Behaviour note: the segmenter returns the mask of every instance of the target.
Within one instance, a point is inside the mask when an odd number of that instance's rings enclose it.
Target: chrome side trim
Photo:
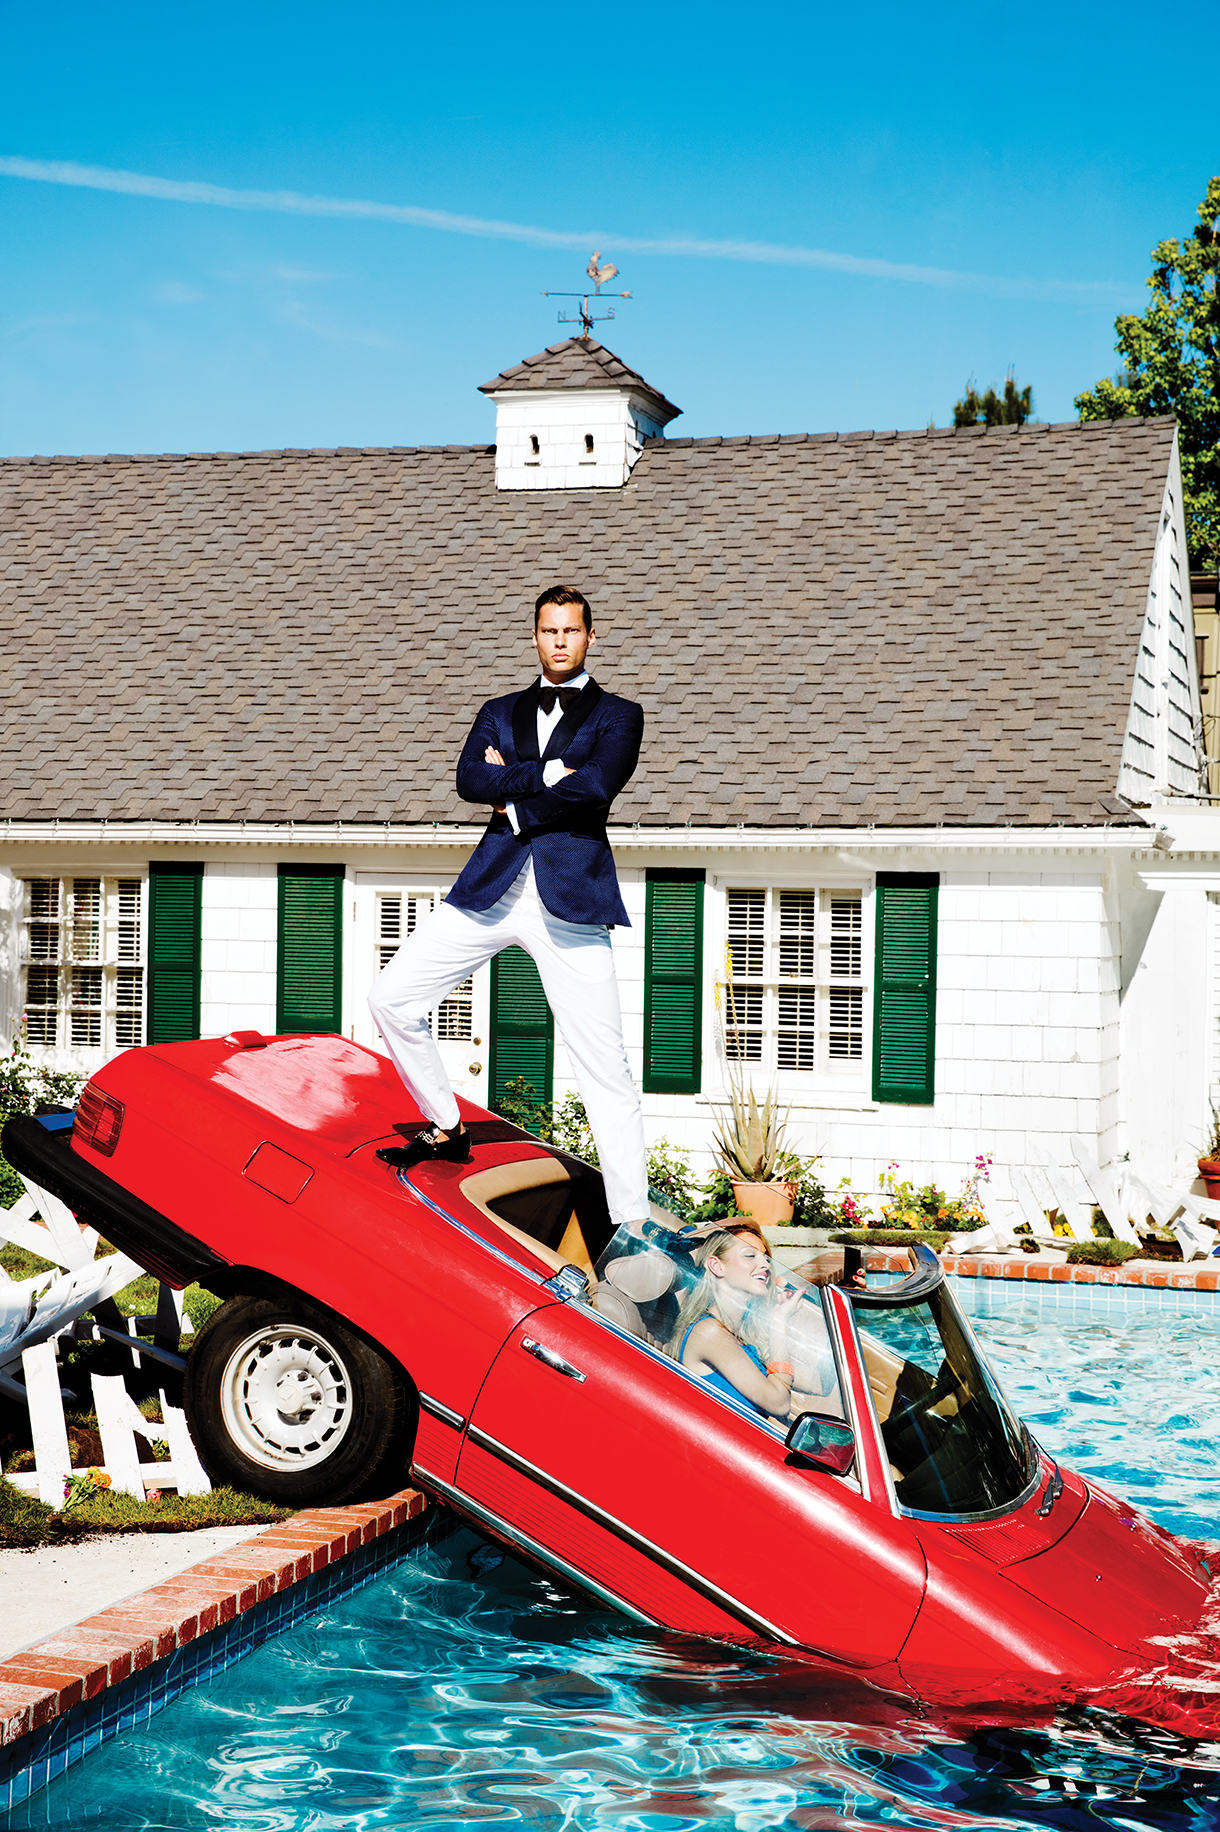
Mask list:
[[[476,1502],[463,1492],[418,1465],[414,1465],[412,1474],[423,1484],[441,1496],[459,1512],[474,1518],[562,1577],[575,1588],[582,1590],[609,1607],[643,1625],[652,1628],[661,1626],[658,1622],[579,1571],[553,1552],[509,1524],[491,1510]]]
[[[654,1543],[472,1424],[467,1431],[467,1439],[530,1479],[685,1583],[691,1588],[763,1637],[792,1646],[802,1645],[798,1640],[755,1612]]]
[[[465,1429],[466,1421],[464,1417],[423,1392],[419,1392],[418,1397],[420,1409],[459,1432]]]

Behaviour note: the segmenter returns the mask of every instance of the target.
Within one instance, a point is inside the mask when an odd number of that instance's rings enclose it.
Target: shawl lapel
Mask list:
[[[519,694],[513,707],[511,720],[514,748],[517,762],[538,761],[539,757],[537,729],[538,695],[538,684],[536,680],[531,686]]]
[[[552,732],[543,755],[543,762],[562,757],[575,734],[594,711],[604,692],[594,680],[590,679],[574,701],[563,714]],[[537,757],[536,727],[537,687],[535,687],[531,714],[534,730],[535,747],[532,754]],[[514,736],[516,716],[514,712]]]

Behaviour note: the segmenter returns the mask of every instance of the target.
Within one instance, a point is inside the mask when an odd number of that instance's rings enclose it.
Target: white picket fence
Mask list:
[[[60,1269],[16,1281],[0,1269],[0,1391],[29,1406],[36,1470],[11,1474],[9,1481],[51,1506],[61,1506],[69,1478],[87,1471],[72,1467],[63,1402],[77,1397],[60,1386],[57,1343],[61,1337],[86,1335],[130,1342],[134,1366],[139,1368],[144,1354],[180,1369],[179,1337],[192,1329],[182,1307],[182,1293],[160,1284],[156,1316],[125,1317],[114,1302],[114,1294],[144,1270],[122,1252],[96,1259],[97,1232],[78,1223],[64,1203],[23,1177],[26,1193],[12,1208],[0,1211],[0,1237],[34,1252]],[[127,1391],[124,1376],[90,1376],[103,1450],[104,1463],[94,1466],[110,1478],[111,1488],[144,1501],[148,1490],[173,1488],[182,1496],[210,1491],[211,1484],[199,1461],[182,1410],[169,1404],[161,1390],[162,1422],[146,1421]],[[164,1439],[170,1448],[169,1461],[141,1462],[136,1447],[137,1435],[150,1445]],[[153,1333],[153,1345],[135,1341],[141,1332]]]
[[[1214,1224],[1220,1220],[1220,1203],[1162,1185],[1127,1162],[1116,1169],[1102,1169],[1083,1138],[1075,1135],[1070,1142],[1075,1165],[1064,1169],[1043,1151],[1041,1163],[1009,1172],[1014,1199],[1035,1240],[1058,1247],[1076,1240],[1092,1240],[1092,1208],[1099,1207],[1117,1240],[1139,1243],[1131,1218],[1169,1227],[1178,1241],[1184,1262],[1211,1256],[1220,1244],[1220,1236]],[[962,1244],[972,1252],[1018,1247],[1021,1239],[1013,1233],[1013,1217],[1004,1217],[1001,1203],[991,1203],[992,1216],[985,1229],[965,1237]],[[1056,1233],[1048,1219],[1048,1211],[1057,1211],[1066,1234]]]

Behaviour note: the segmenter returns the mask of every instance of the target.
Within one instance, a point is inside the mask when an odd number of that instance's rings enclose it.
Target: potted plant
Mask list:
[[[788,1112],[781,1113],[775,1091],[769,1091],[760,1104],[745,1076],[742,1065],[748,1058],[748,1040],[739,1023],[733,977],[733,952],[728,946],[725,957],[725,979],[716,989],[717,1025],[724,1057],[730,1104],[719,1111],[714,1132],[715,1146],[731,1185],[738,1210],[765,1226],[784,1225],[792,1221],[797,1188],[791,1174],[795,1159],[784,1143]],[[722,989],[724,996],[724,1029],[720,1027]]]
[[[1206,1136],[1203,1151],[1197,1160],[1199,1173],[1204,1182],[1208,1199],[1220,1200],[1220,1109],[1213,1100],[1210,1104],[1210,1123]]]
[[[791,1223],[797,1189],[789,1174],[791,1155],[783,1143],[787,1116],[781,1113],[773,1090],[759,1102],[752,1088],[729,1084],[729,1106],[720,1113],[714,1134],[716,1149],[730,1179],[738,1209],[766,1227]]]

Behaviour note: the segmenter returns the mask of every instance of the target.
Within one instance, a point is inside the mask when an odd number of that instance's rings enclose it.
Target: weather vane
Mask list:
[[[593,282],[592,293],[587,288],[582,292],[544,292],[543,297],[564,297],[581,299],[580,311],[573,315],[562,311],[557,315],[560,324],[579,322],[582,326],[581,337],[591,337],[593,325],[597,322],[614,319],[615,311],[611,305],[603,315],[590,311],[590,298],[595,303],[602,298],[601,288],[619,274],[619,270],[611,263],[599,267],[600,251],[594,251],[585,272]],[[611,296],[629,300],[633,296],[628,290]]]

